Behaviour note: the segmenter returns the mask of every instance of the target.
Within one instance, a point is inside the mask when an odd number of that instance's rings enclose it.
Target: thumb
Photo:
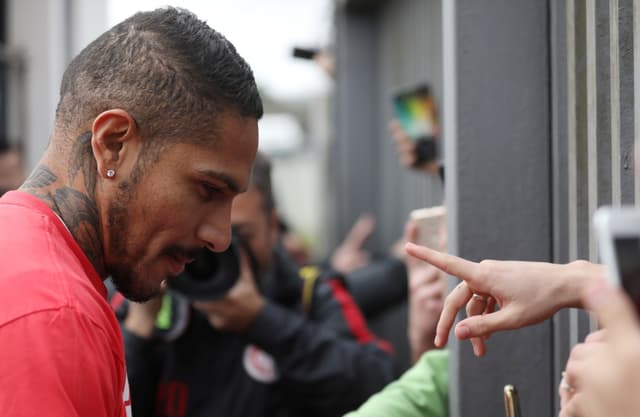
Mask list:
[[[411,220],[410,220],[405,224],[404,235],[404,239],[408,242],[416,243],[416,242],[418,235],[418,228],[415,222]]]
[[[638,323],[635,307],[627,295],[619,288],[614,288],[602,281],[600,281],[587,288],[583,296],[583,301],[585,306],[596,314],[600,322],[601,326],[607,328],[607,337],[619,340],[626,340],[631,331],[636,330]]]

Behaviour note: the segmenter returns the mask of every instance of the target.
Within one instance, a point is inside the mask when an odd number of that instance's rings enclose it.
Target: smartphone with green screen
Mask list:
[[[408,137],[412,140],[416,142],[415,150],[416,156],[416,166],[431,161],[436,160],[439,156],[438,138],[440,131],[440,127],[435,100],[430,88],[427,84],[420,84],[415,87],[397,92],[393,98],[393,105],[395,117]]]

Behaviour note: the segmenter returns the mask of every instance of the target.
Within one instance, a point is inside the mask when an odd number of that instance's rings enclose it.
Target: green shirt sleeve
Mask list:
[[[396,381],[390,384],[384,389],[367,400],[359,409],[348,414],[344,417],[448,417],[448,350],[431,350],[422,355],[419,361]]]

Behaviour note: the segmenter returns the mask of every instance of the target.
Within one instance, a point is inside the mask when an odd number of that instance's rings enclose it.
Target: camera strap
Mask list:
[[[311,308],[313,297],[313,293],[316,282],[321,273],[320,267],[310,265],[300,268],[299,273],[300,276],[303,280],[302,302],[304,314],[307,317]]]

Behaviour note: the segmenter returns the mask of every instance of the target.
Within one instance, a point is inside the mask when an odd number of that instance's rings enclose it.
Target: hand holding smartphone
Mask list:
[[[633,207],[623,207],[615,208],[604,206],[595,211],[593,218],[593,223],[599,245],[601,262],[606,266],[607,278],[610,284],[617,287],[622,287],[636,305],[636,310],[640,313],[640,209]]]
[[[446,210],[444,206],[435,206],[433,207],[425,208],[413,210],[410,214],[410,220],[416,224],[418,231],[417,244],[441,251],[445,249],[443,244],[444,236],[444,225]]]
[[[438,159],[438,153],[437,139],[440,129],[435,100],[428,85],[421,84],[411,89],[400,91],[393,96],[393,105],[395,116],[406,136],[415,142],[414,151],[415,157],[414,166],[419,166],[425,163]]]

